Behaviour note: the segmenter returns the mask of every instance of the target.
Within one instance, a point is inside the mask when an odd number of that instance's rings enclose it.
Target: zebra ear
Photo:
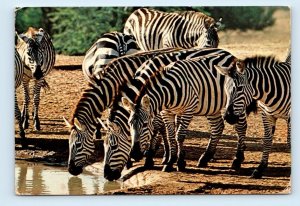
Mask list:
[[[82,126],[80,122],[79,122],[77,118],[74,118],[74,123],[75,127],[79,130],[82,130]]]
[[[133,111],[135,104],[130,101],[127,97],[122,97],[122,103],[126,110],[127,109],[129,111]]]
[[[63,117],[64,123],[65,121],[66,127],[67,127],[71,129],[73,126],[65,117]]]
[[[108,130],[108,128],[103,121],[99,118],[97,118],[98,121],[101,125],[104,130]]]
[[[224,76],[229,75],[230,71],[231,68],[229,67],[221,67],[217,65],[214,65],[215,69],[222,75],[226,75]]]
[[[43,28],[40,28],[37,33],[36,36],[38,42],[40,43],[41,42],[44,35],[44,31]]]
[[[141,102],[141,106],[148,111],[150,111],[150,99],[148,95],[147,94],[143,96]]]
[[[26,35],[22,34],[15,33],[17,34],[15,35],[17,35],[19,40],[24,41],[26,43],[28,43],[29,39]]]

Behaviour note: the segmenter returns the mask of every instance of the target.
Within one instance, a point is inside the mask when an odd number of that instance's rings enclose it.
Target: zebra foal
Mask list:
[[[52,69],[55,62],[55,51],[53,46],[52,41],[48,33],[41,28],[37,29],[30,26],[26,32],[22,34],[17,34],[18,38],[18,43],[16,47],[21,57],[22,61],[24,65],[24,73],[22,83],[24,91],[24,100],[22,114],[21,116],[23,124],[23,128],[27,129],[29,125],[28,120],[29,120],[28,109],[29,104],[30,100],[29,91],[29,84],[30,80],[34,80],[33,93],[33,114],[34,126],[35,130],[40,130],[40,122],[38,114],[40,98],[40,93],[41,87],[45,88],[49,87],[45,79],[45,77]]]

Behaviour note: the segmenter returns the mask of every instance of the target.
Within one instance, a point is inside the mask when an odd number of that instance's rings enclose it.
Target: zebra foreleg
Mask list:
[[[237,171],[238,170],[240,169],[241,165],[245,158],[244,157],[244,152],[246,148],[246,146],[244,141],[245,135],[246,137],[247,123],[246,119],[246,115],[245,113],[242,117],[241,115],[237,124],[235,124],[235,129],[238,135],[238,139],[237,150],[236,155],[232,163],[232,164],[231,168]]]
[[[33,113],[34,129],[36,130],[40,130],[40,121],[38,115],[39,103],[40,99],[40,95],[41,87],[43,83],[44,80],[42,79],[38,80],[35,80],[35,82],[33,90]]]
[[[205,152],[201,155],[198,161],[197,167],[206,167],[208,163],[214,156],[219,139],[224,129],[224,121],[220,113],[219,115],[215,116],[207,116],[207,118],[211,127],[211,135],[210,140]]]
[[[177,160],[177,143],[175,139],[175,115],[173,114],[168,113],[164,111],[165,112],[161,112],[161,114],[163,118],[165,124],[168,141],[170,147],[169,158],[167,162],[164,166],[162,170],[162,171],[167,172],[175,171],[174,170],[173,165]]]
[[[272,116],[267,115],[264,113],[262,114],[264,129],[263,149],[263,151],[262,158],[259,166],[253,172],[251,177],[257,179],[262,177],[263,173],[267,167],[268,166],[268,162],[269,154],[271,150],[273,137],[275,130],[276,118]]]
[[[29,81],[27,80],[23,80],[22,85],[23,86],[24,100],[22,112],[21,117],[22,125],[23,129],[28,129],[29,125],[29,121],[28,106],[30,101],[29,88]]]

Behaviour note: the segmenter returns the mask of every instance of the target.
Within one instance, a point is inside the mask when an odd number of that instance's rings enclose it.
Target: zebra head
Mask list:
[[[107,120],[107,128],[104,128],[108,131],[104,139],[104,176],[107,180],[111,181],[119,179],[122,171],[129,159],[131,146],[126,134],[123,133],[121,128],[117,123]]]
[[[143,153],[147,150],[150,144],[151,137],[153,134],[154,129],[152,124],[153,116],[150,111],[150,100],[147,94],[143,96],[140,103],[139,104],[135,104],[130,101],[127,97],[122,97],[122,103],[125,108],[130,112],[130,116],[128,120],[129,126],[130,126],[131,142],[131,157],[137,161],[138,161],[143,158]]]
[[[25,51],[23,59],[24,65],[30,69],[32,73],[33,78],[37,79],[37,80],[41,79],[44,75],[42,71],[43,61],[44,60],[42,44],[41,45],[44,35],[44,31],[41,27],[39,30],[33,29],[35,28],[30,27],[26,33],[24,34],[17,35],[21,42],[24,42],[26,45],[26,51]]]
[[[96,157],[94,156],[95,146],[93,136],[87,132],[87,128],[82,124],[80,124],[78,120],[74,118],[75,123],[71,124],[64,117],[64,120],[66,124],[70,129],[71,130],[69,140],[69,150],[68,169],[69,173],[73,175],[78,175],[82,173],[84,167],[92,163],[92,160]]]
[[[221,24],[222,18],[216,23],[214,19],[212,18],[207,18],[205,21],[205,28],[204,30],[198,39],[196,43],[197,46],[195,47],[202,48],[217,48],[219,44],[219,39],[217,31]]]
[[[222,67],[215,65],[215,68],[222,74],[227,76],[225,84],[225,89],[227,97],[226,112],[225,110],[224,119],[230,124],[234,124],[238,122],[239,116],[243,114],[246,110],[253,102],[253,90],[251,84],[249,84],[246,70],[244,62],[240,60],[236,60],[228,67]]]

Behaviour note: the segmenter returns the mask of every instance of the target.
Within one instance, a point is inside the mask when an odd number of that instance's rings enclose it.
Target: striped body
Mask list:
[[[268,164],[268,159],[272,144],[272,140],[275,130],[275,126],[277,118],[282,118],[286,120],[288,124],[288,136],[287,140],[289,148],[290,146],[290,132],[291,124],[290,126],[291,103],[291,79],[290,74],[291,70],[290,59],[290,53],[287,62],[279,62],[273,57],[261,57],[247,58],[244,60],[239,60],[236,64],[237,69],[231,68],[218,68],[220,72],[228,76],[226,83],[226,89],[228,94],[229,100],[226,107],[225,119],[230,123],[235,123],[235,121],[245,110],[245,109],[250,103],[252,99],[256,100],[262,111],[262,115],[264,128],[264,143],[262,159],[258,168],[253,172],[252,177],[257,178],[261,177]]]
[[[40,130],[40,123],[38,115],[39,104],[40,98],[40,93],[41,87],[48,87],[45,77],[52,69],[54,65],[55,61],[55,51],[53,46],[52,41],[48,33],[41,28],[37,30],[37,29],[30,27],[26,33],[18,35],[19,41],[16,47],[20,55],[24,65],[23,85],[24,93],[24,101],[22,115],[23,126],[26,130],[29,124],[28,121],[29,117],[28,112],[28,108],[30,100],[29,91],[29,84],[30,80],[34,80],[33,95],[33,113],[34,127],[36,130]]]
[[[165,62],[161,60],[156,61],[157,72],[145,72],[148,70],[143,70],[135,74],[135,80],[132,85],[128,85],[124,92],[122,100],[124,107],[131,111],[129,122],[131,129],[131,137],[136,145],[141,143],[145,137],[147,140],[153,130],[152,120],[155,115],[160,113],[165,123],[171,148],[170,155],[165,170],[168,171],[172,169],[172,164],[178,159],[177,164],[180,168],[184,163],[183,141],[186,134],[186,128],[194,115],[202,115],[207,117],[211,126],[212,133],[211,140],[206,152],[199,160],[199,166],[205,166],[209,160],[213,157],[219,137],[222,133],[224,126],[223,120],[221,114],[221,109],[225,107],[226,101],[226,96],[224,92],[223,86],[225,78],[218,74],[213,68],[213,64],[230,65],[235,58],[229,53],[220,49],[203,49],[198,51],[198,56],[194,54],[193,58],[186,58],[186,60],[176,61],[165,67],[158,64],[158,62]],[[244,139],[247,125],[245,117],[240,119],[236,127],[239,137],[237,156],[233,166],[242,162],[244,157],[243,152],[245,148]],[[179,150],[177,154],[176,146]],[[141,148],[137,146],[133,148]]]
[[[24,66],[22,62],[21,58],[17,50],[15,48],[15,61],[14,59],[15,67],[15,73],[14,71],[15,77],[15,89],[16,89],[21,85],[24,72]],[[15,90],[15,118],[17,119],[19,127],[19,133],[21,138],[24,139],[25,137],[25,132],[23,128],[21,117],[21,113],[19,108],[18,106],[17,95]]]
[[[142,8],[135,11],[130,15],[125,24],[124,31],[125,34],[129,34],[134,36],[140,48],[145,51],[162,48],[172,48],[176,47],[185,48],[197,47],[201,48],[206,47],[217,47],[219,42],[216,25],[214,19],[200,12],[188,11],[180,13],[168,13],[152,9]]]
[[[133,91],[139,91],[141,85],[143,81],[138,81],[142,79],[141,78],[146,79],[150,76],[158,72],[165,66],[175,61],[183,59],[188,59],[202,56],[207,54],[214,55],[221,53],[221,50],[217,49],[209,49],[205,50],[195,49],[189,49],[185,50],[181,50],[162,54],[154,57],[143,63],[143,65],[136,71],[135,76],[140,78],[127,82],[127,85],[122,88],[122,93],[126,96],[133,100],[136,93]],[[123,107],[121,102],[116,103],[117,99],[116,98],[114,105],[110,111],[114,115],[110,115],[109,121],[117,125],[122,129],[112,129],[109,133],[108,138],[109,140],[111,135],[118,137],[118,139],[123,140],[127,140],[123,142],[119,140],[118,145],[128,145],[129,143],[126,136],[128,137],[130,133],[128,126],[128,121],[129,115]],[[149,129],[144,131],[148,134],[143,133],[146,138],[142,138],[138,145],[138,149],[133,149],[137,145],[135,141],[131,141],[133,151],[141,151],[132,153],[131,157],[136,159],[140,159],[141,155],[146,152],[147,153],[145,166],[151,167],[153,163],[152,160],[155,149],[155,143],[154,143],[157,139],[150,138],[155,135],[149,133]],[[114,157],[114,161],[109,158],[105,159],[107,169],[112,174],[116,174],[121,172],[124,168],[124,164],[129,157],[129,151],[123,151],[124,154],[122,156],[118,155],[119,151],[115,150],[111,150],[108,143],[107,149],[108,155],[106,151],[106,157]],[[161,121],[153,121],[153,127],[155,132],[160,131],[163,136],[165,151],[163,163],[167,162],[169,158],[169,148],[165,146],[170,144],[176,146],[175,140],[171,140],[168,144],[165,132],[165,127],[162,125],[156,125]],[[151,140],[150,147],[149,149],[149,141]],[[156,116],[156,118],[160,118],[160,116]],[[129,146],[121,146],[127,148]],[[128,156],[124,155],[128,153]],[[116,177],[119,175],[115,175]]]
[[[95,83],[95,78],[98,78],[102,76],[104,67],[111,61],[116,58],[126,55],[129,55],[137,52],[139,49],[133,37],[134,36],[124,34],[119,32],[112,32],[110,33],[106,33],[93,44],[93,45],[86,53],[82,66],[83,73],[87,81],[93,84]]]
[[[93,137],[97,129],[101,128],[101,125],[96,118],[101,118],[102,114],[106,109],[111,107],[115,98],[116,98],[119,92],[120,86],[131,79],[138,68],[148,59],[171,50],[172,49],[164,49],[150,52],[139,53],[132,55],[123,56],[112,61],[104,68],[104,74],[102,78],[96,81],[96,84],[90,84],[90,88],[86,89],[83,93],[75,108],[70,124],[71,130],[69,148],[69,172],[75,175],[82,172],[82,168],[89,163],[89,158],[93,157],[94,149]],[[84,136],[84,139],[79,137]]]

